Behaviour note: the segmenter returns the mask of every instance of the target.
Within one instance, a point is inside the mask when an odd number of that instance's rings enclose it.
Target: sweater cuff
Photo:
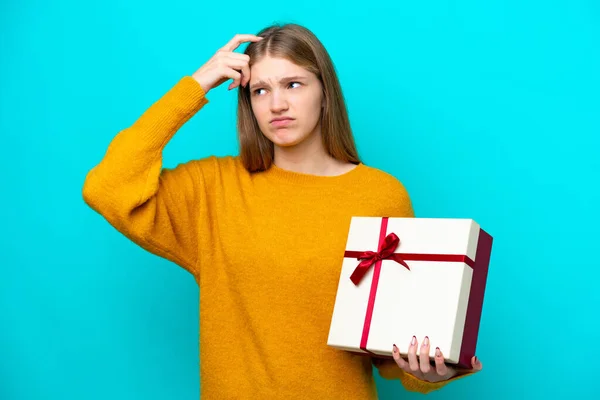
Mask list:
[[[426,394],[436,390],[438,390],[450,383],[467,376],[473,374],[473,372],[462,373],[451,378],[443,381],[435,382],[431,382],[420,379],[413,375],[402,371],[403,372],[399,378],[402,384],[407,391],[417,392],[419,393]]]

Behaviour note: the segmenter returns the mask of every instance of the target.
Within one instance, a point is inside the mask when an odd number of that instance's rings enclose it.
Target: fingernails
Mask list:
[[[416,338],[417,337],[413,336],[411,342],[411,346],[414,346],[416,343]]]
[[[429,344],[429,339],[427,335],[424,339],[423,344],[424,346],[428,346]]]
[[[393,351],[394,353],[398,353],[398,349],[396,345],[397,344],[393,344]]]
[[[440,347],[436,347],[436,350],[435,355],[439,357],[440,355],[441,357],[441,352],[439,348]]]
[[[474,363],[477,364],[478,363],[478,359],[476,355],[474,358]]]

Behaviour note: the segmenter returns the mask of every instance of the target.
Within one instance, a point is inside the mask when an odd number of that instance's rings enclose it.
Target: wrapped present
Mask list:
[[[436,346],[443,352],[446,363],[465,368],[471,368],[471,357],[475,355],[493,238],[472,219],[430,218],[352,217],[328,337],[328,345],[339,349],[381,357],[392,357],[393,343],[399,347],[401,355],[406,358],[409,344],[414,334],[420,342],[427,335],[430,341],[430,359],[434,358]]]

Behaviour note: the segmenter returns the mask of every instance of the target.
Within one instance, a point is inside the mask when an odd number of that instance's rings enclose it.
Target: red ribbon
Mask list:
[[[408,264],[403,260],[401,255],[394,252],[398,246],[400,241],[399,237],[394,233],[390,233],[380,244],[378,252],[368,251],[361,252],[357,251],[345,251],[345,257],[355,257],[361,261],[356,268],[350,278],[355,285],[357,286],[371,266],[385,259],[392,260],[402,265],[407,269],[410,270]]]
[[[389,217],[383,217],[380,229],[378,251],[345,251],[344,256],[347,257],[357,258],[360,262],[353,272],[350,278],[355,285],[358,285],[368,270],[374,265],[374,272],[373,276],[360,346],[360,349],[368,353],[374,354],[366,349],[367,345],[375,300],[382,262],[384,259],[388,260],[392,260],[402,265],[408,270],[411,270],[405,260],[418,261],[463,262],[473,268],[476,263],[466,255],[441,254],[395,253],[400,241],[399,237],[394,233],[386,234]]]

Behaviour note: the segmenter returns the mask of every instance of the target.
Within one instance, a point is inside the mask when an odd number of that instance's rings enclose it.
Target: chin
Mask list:
[[[292,147],[299,144],[308,139],[308,135],[301,136],[296,133],[293,130],[281,129],[275,132],[271,131],[267,137],[274,145],[281,147]]]
[[[281,148],[291,148],[303,142],[301,141],[303,140],[271,140],[274,145]]]

